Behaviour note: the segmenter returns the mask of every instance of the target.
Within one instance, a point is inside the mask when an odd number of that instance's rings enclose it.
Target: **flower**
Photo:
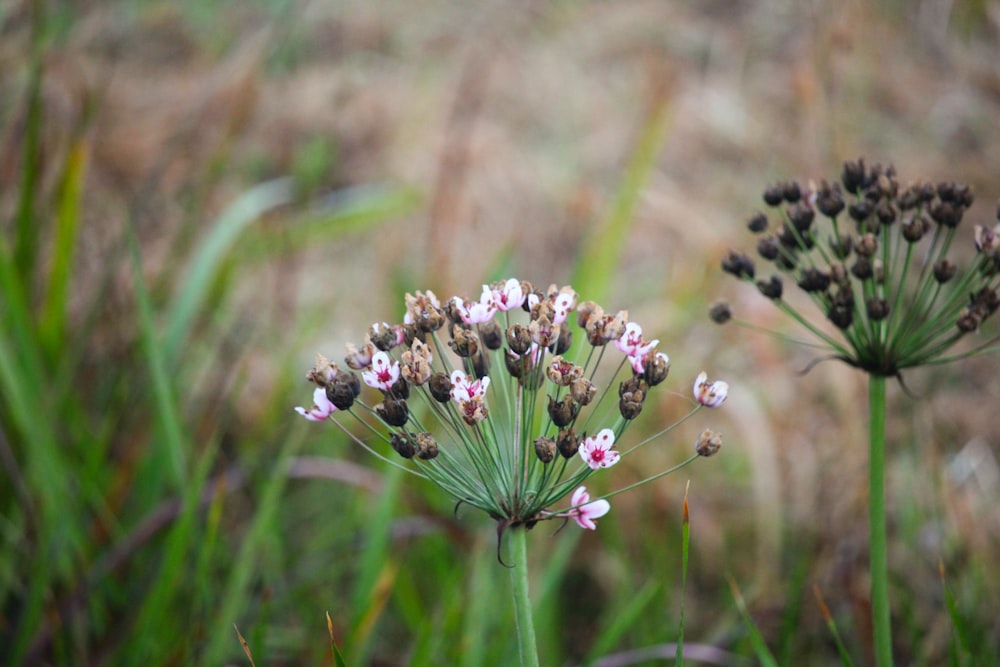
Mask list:
[[[610,503],[606,500],[602,499],[591,501],[585,486],[580,486],[573,493],[570,501],[573,507],[567,513],[569,517],[574,519],[581,528],[592,530],[596,530],[596,524],[594,520],[607,514],[610,509]]]
[[[860,159],[844,163],[839,180],[810,181],[807,187],[790,180],[766,188],[763,202],[778,215],[755,212],[746,225],[757,236],[756,253],[777,272],[758,280],[754,261],[744,253],[730,251],[722,261],[722,270],[753,286],[806,329],[830,354],[819,359],[837,359],[877,377],[898,377],[907,368],[946,362],[997,349],[998,335],[956,353],[949,352],[960,340],[977,331],[1000,305],[1000,226],[975,225],[970,236],[977,253],[964,273],[946,256],[957,244],[959,226],[974,197],[968,185],[952,182],[931,183],[918,181],[902,187],[893,165],[869,164]],[[783,298],[786,282],[798,287],[817,308],[817,318]],[[717,304],[711,313],[718,324],[730,320],[731,310]]]
[[[302,407],[295,407],[294,410],[308,420],[317,422],[326,420],[337,408],[327,399],[325,387],[317,387],[313,393],[313,405],[311,409],[307,410]]]
[[[619,452],[613,449],[614,439],[614,432],[608,428],[604,428],[597,435],[586,438],[578,450],[581,457],[591,469],[607,468],[612,466],[620,460]]]
[[[379,389],[383,391],[390,391],[392,387],[398,379],[400,374],[400,367],[398,362],[391,360],[388,354],[383,351],[378,351],[372,357],[371,370],[362,372],[362,379],[368,386]]]
[[[726,399],[728,392],[728,383],[721,381],[708,382],[707,373],[703,371],[698,376],[695,381],[693,390],[694,396],[697,402],[706,407],[715,408],[719,407]]]
[[[296,408],[306,419],[333,421],[360,446],[385,459],[384,450],[399,456],[386,460],[442,488],[462,505],[478,508],[499,522],[498,534],[511,527],[526,527],[558,517],[572,518],[584,528],[594,529],[594,520],[609,511],[607,500],[589,501],[583,481],[672,429],[672,424],[623,453],[614,448],[656,387],[668,377],[669,358],[655,349],[657,341],[644,341],[640,325],[628,322],[627,310],[607,315],[596,302],[582,301],[575,324],[583,330],[575,349],[572,313],[579,301],[576,292],[568,286],[536,290],[530,283],[513,278],[485,285],[477,302],[457,296],[441,301],[431,292],[406,293],[403,324],[379,322],[369,327],[362,347],[347,346],[347,369],[341,369],[321,356],[307,378],[317,385],[313,409]],[[613,339],[628,358],[605,362],[604,348]],[[573,492],[572,509],[560,511],[550,509]],[[642,481],[649,481],[665,474],[659,471]],[[683,465],[699,458],[693,454]]]
[[[524,304],[526,297],[521,286],[521,282],[514,278],[511,278],[498,287],[491,289],[493,302],[498,310],[502,312],[506,312],[510,310],[519,308]]]

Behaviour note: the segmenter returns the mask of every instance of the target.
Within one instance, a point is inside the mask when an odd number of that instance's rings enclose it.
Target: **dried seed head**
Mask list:
[[[548,413],[552,421],[557,427],[562,428],[571,424],[578,414],[580,409],[580,405],[574,401],[571,395],[566,395],[560,401],[556,401],[552,396],[548,396]]]
[[[851,273],[860,280],[864,281],[872,278],[874,274],[873,266],[871,261],[867,256],[859,255],[851,268]]]
[[[354,400],[360,393],[361,384],[359,379],[354,373],[341,371],[326,387],[326,392],[328,400],[340,410],[348,410],[353,404]]]
[[[421,460],[430,460],[436,457],[439,452],[438,444],[434,437],[429,432],[422,432],[415,435],[417,455]]]
[[[784,186],[781,182],[768,187],[763,191],[763,201],[769,206],[774,207],[780,205],[784,198]]]
[[[778,242],[773,236],[763,236],[758,240],[757,247],[758,254],[765,259],[771,261],[775,260],[780,255],[780,247]]]
[[[576,402],[583,406],[589,405],[592,401],[596,394],[597,388],[591,380],[585,377],[581,377],[570,383],[570,391],[573,398]]]
[[[788,212],[788,217],[795,229],[801,232],[807,231],[810,227],[814,219],[815,215],[814,211],[811,207],[801,202],[789,208]]]
[[[561,355],[568,351],[572,347],[573,334],[571,328],[568,326],[560,326],[558,338],[551,349],[554,354]]]
[[[383,401],[375,406],[375,411],[382,420],[389,425],[395,427],[403,427],[408,420],[409,414],[405,400],[386,397]]]
[[[879,245],[877,237],[872,233],[866,233],[859,239],[855,245],[857,254],[866,257],[872,257],[878,250]]]
[[[438,402],[445,403],[451,399],[450,393],[453,386],[448,374],[443,372],[438,372],[431,375],[428,383],[428,387],[433,398]]]
[[[663,382],[668,376],[670,367],[668,358],[665,354],[659,353],[654,354],[650,352],[647,356],[643,364],[643,376],[650,387],[656,386]]]
[[[338,366],[321,354],[317,354],[316,363],[313,369],[309,370],[306,375],[306,379],[320,387],[325,388],[331,384],[340,372]]]
[[[705,429],[697,438],[695,444],[695,449],[698,454],[703,457],[709,457],[715,455],[720,449],[722,445],[722,438],[720,434],[709,429]]]
[[[483,344],[490,350],[498,350],[503,344],[504,335],[502,330],[498,323],[494,320],[479,324],[479,333]]]
[[[744,254],[730,251],[726,258],[722,260],[722,268],[725,272],[730,273],[740,278],[753,279],[755,270],[752,260]]]
[[[586,437],[586,434],[578,438],[573,428],[567,428],[559,431],[556,441],[558,451],[564,458],[569,459],[573,457],[577,454],[582,439]]]
[[[415,296],[408,293],[405,296],[405,300],[408,318],[418,329],[426,333],[436,331],[442,327],[446,320],[446,315],[434,293],[430,291],[425,292],[417,291]]]
[[[397,453],[405,459],[410,459],[414,456],[416,449],[410,437],[404,433],[392,433],[390,437],[390,444]]]
[[[838,238],[830,238],[829,245],[831,250],[836,258],[842,260],[846,259],[851,253],[853,246],[853,240],[851,236],[846,234],[840,234]]]
[[[539,437],[534,442],[535,453],[538,459],[543,463],[549,463],[554,459],[557,449],[556,440],[546,437]]]
[[[732,312],[728,303],[722,302],[717,302],[710,307],[709,313],[711,320],[718,324],[723,324],[730,320],[732,316]]]
[[[647,394],[648,388],[647,384],[643,378],[634,376],[619,385],[619,409],[623,418],[627,420],[635,419],[640,414]]]
[[[395,328],[384,321],[379,323],[374,323],[369,327],[367,337],[378,350],[388,352],[400,342],[400,338]]]
[[[519,323],[517,323],[508,328],[506,334],[507,343],[510,349],[510,351],[518,355],[522,355],[530,349],[532,344],[531,334],[529,330]]]
[[[823,215],[829,218],[834,218],[844,209],[845,205],[839,183],[835,182],[831,184],[823,179],[815,196],[815,206]]]
[[[866,309],[869,319],[873,321],[879,321],[885,319],[888,315],[890,311],[889,303],[885,298],[877,297],[871,297],[866,300]]]
[[[451,331],[453,339],[448,344],[451,349],[460,357],[465,358],[470,358],[479,353],[479,340],[477,335],[470,329],[453,323]]]
[[[773,300],[781,299],[783,292],[783,284],[781,280],[778,276],[772,276],[768,281],[757,281],[757,286],[760,292],[766,297]]]
[[[528,330],[532,341],[540,347],[548,347],[554,344],[558,340],[561,326],[554,323],[547,314],[541,314],[538,318],[531,321],[528,326]]]
[[[416,386],[421,386],[429,380],[433,373],[431,365],[432,361],[432,355],[428,346],[419,340],[414,340],[410,348],[402,354],[401,375],[406,381]]]
[[[762,232],[768,228],[769,224],[767,216],[762,212],[758,212],[747,221],[747,226],[750,231],[754,233],[758,233]]]
[[[546,375],[550,381],[559,386],[568,386],[575,380],[581,377],[583,373],[583,368],[572,363],[566,360],[561,356],[555,356],[546,369]]]
[[[946,283],[954,276],[957,270],[957,266],[952,262],[945,258],[935,263],[933,269],[935,280],[939,283]]]
[[[848,193],[856,193],[866,186],[866,171],[863,157],[854,162],[845,161],[840,179]]]
[[[826,273],[818,269],[808,268],[802,270],[797,284],[803,290],[810,293],[826,291],[831,283],[830,276]]]

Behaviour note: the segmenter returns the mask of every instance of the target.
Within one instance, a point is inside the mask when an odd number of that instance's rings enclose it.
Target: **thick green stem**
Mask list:
[[[527,555],[527,529],[522,526],[517,526],[507,531],[511,580],[521,667],[538,667],[539,664],[531,602],[529,594],[529,571]]]
[[[870,442],[869,485],[870,556],[871,595],[876,666],[889,667],[893,664],[888,585],[885,486],[885,429],[886,407],[886,377],[869,374]]]

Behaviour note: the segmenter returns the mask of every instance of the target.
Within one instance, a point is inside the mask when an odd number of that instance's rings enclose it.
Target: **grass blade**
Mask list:
[[[750,615],[740,591],[735,581],[730,576],[729,581],[731,592],[740,615],[743,619],[748,631],[750,641],[759,661],[763,667],[778,667],[778,663],[771,652]]]
[[[831,633],[841,659],[842,664],[846,667],[853,667],[853,662],[848,651],[841,638],[837,629],[836,624],[822,596],[819,586],[814,584],[814,593],[816,598],[822,615]]]
[[[678,667],[683,665],[684,626],[685,620],[685,602],[690,536],[689,513],[688,496],[690,481],[685,485],[685,493],[683,503],[682,536],[682,575],[678,633],[676,651],[675,662]]]
[[[260,184],[243,193],[231,204],[215,222],[199,248],[186,272],[186,276],[167,315],[163,343],[163,357],[169,365],[174,364],[189,335],[197,314],[201,311],[216,276],[228,251],[249,225],[269,210],[292,201],[295,189],[291,178],[282,178]]]

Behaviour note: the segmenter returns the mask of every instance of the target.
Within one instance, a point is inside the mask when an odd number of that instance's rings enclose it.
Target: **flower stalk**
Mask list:
[[[539,662],[532,607],[529,591],[529,572],[527,552],[527,528],[519,527],[509,531],[508,537],[510,572],[520,663],[522,667],[538,667]]]
[[[758,278],[755,261],[746,254],[731,250],[722,262],[722,270],[750,284],[815,338],[807,344],[828,353],[816,362],[835,358],[869,375],[869,508],[871,599],[876,665],[886,667],[892,664],[892,640],[888,583],[885,467],[886,378],[895,377],[902,382],[903,370],[947,362],[997,350],[998,335],[953,354],[952,347],[982,333],[981,327],[1000,307],[1000,227],[974,226],[972,238],[976,253],[970,267],[961,272],[949,257],[960,237],[957,229],[974,198],[969,186],[953,182],[917,182],[901,187],[894,166],[868,165],[862,160],[845,162],[839,181],[810,182],[806,186],[790,180],[768,187],[763,194],[764,203],[778,214],[776,219],[761,211],[751,216],[746,227],[757,236],[756,253],[776,271],[768,279]],[[803,312],[783,297],[786,281],[803,291],[820,314]],[[721,324],[734,318],[727,304],[715,304],[710,311],[711,319]]]

